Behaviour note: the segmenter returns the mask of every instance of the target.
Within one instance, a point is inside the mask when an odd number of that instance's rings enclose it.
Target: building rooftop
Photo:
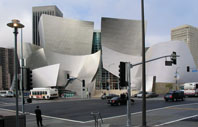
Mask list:
[[[175,30],[185,28],[189,28],[189,27],[193,28],[198,29],[198,28],[191,25],[185,24],[180,26],[170,29],[172,30],[170,31]]]

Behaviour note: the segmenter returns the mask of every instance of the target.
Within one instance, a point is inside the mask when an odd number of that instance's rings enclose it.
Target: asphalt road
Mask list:
[[[126,113],[126,107],[125,105],[121,106],[111,106],[106,103],[106,100],[95,99],[91,99],[89,100],[50,100],[38,100],[34,101],[34,99],[32,104],[25,104],[25,111],[27,112],[34,113],[34,110],[37,105],[39,105],[42,111],[42,114],[48,116],[61,118],[73,120],[86,122],[87,121],[93,120],[93,117],[89,114],[92,112],[100,112],[103,118],[115,117],[116,116],[125,115]],[[171,102],[165,102],[162,97],[161,99],[160,97],[158,98],[147,99],[147,110],[150,110],[169,106],[185,104],[194,103],[196,103],[198,98],[186,98],[185,101]],[[14,98],[0,98],[0,108],[15,110],[15,102]],[[132,104],[131,109],[131,113],[141,112],[142,110],[142,100],[140,99],[136,99],[134,104]],[[21,109],[20,105],[18,109]]]

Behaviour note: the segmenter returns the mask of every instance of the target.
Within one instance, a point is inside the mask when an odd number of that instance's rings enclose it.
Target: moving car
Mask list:
[[[185,98],[184,93],[183,91],[172,91],[167,93],[164,95],[164,100],[167,101],[171,100],[172,101],[176,101],[180,100],[184,101],[184,96]]]
[[[159,96],[159,95],[153,92],[146,92],[146,98],[150,98]],[[138,93],[137,96],[138,98],[142,98],[143,96],[143,92],[142,91]]]
[[[126,95],[124,94],[122,94],[118,97],[113,97],[112,99],[108,100],[108,102],[107,103],[112,105],[110,106],[117,105],[126,105],[127,103],[127,99],[128,99]],[[134,102],[134,100],[132,99],[130,99],[133,104]]]
[[[101,97],[101,99],[110,99],[114,97],[119,97],[119,95],[113,94],[108,94],[110,95],[103,94]]]
[[[159,95],[153,92],[147,92],[146,96],[147,98],[158,97]]]

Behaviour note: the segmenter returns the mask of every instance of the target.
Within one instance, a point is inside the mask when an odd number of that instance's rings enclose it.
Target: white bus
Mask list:
[[[10,90],[0,90],[0,96],[3,97],[14,97],[14,92]]]
[[[198,82],[193,82],[191,83],[185,83],[184,86],[184,92],[185,96],[198,96]]]
[[[54,88],[32,88],[34,89],[30,90],[30,93],[29,98],[36,99],[48,99],[57,98],[58,96],[58,90]]]

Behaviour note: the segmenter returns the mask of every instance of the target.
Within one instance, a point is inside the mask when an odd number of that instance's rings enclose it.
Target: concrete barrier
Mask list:
[[[0,120],[0,127],[15,127],[16,125],[16,113],[14,112],[4,110],[0,110],[0,115],[1,113]],[[19,127],[26,127],[26,116],[23,114],[19,114]]]

